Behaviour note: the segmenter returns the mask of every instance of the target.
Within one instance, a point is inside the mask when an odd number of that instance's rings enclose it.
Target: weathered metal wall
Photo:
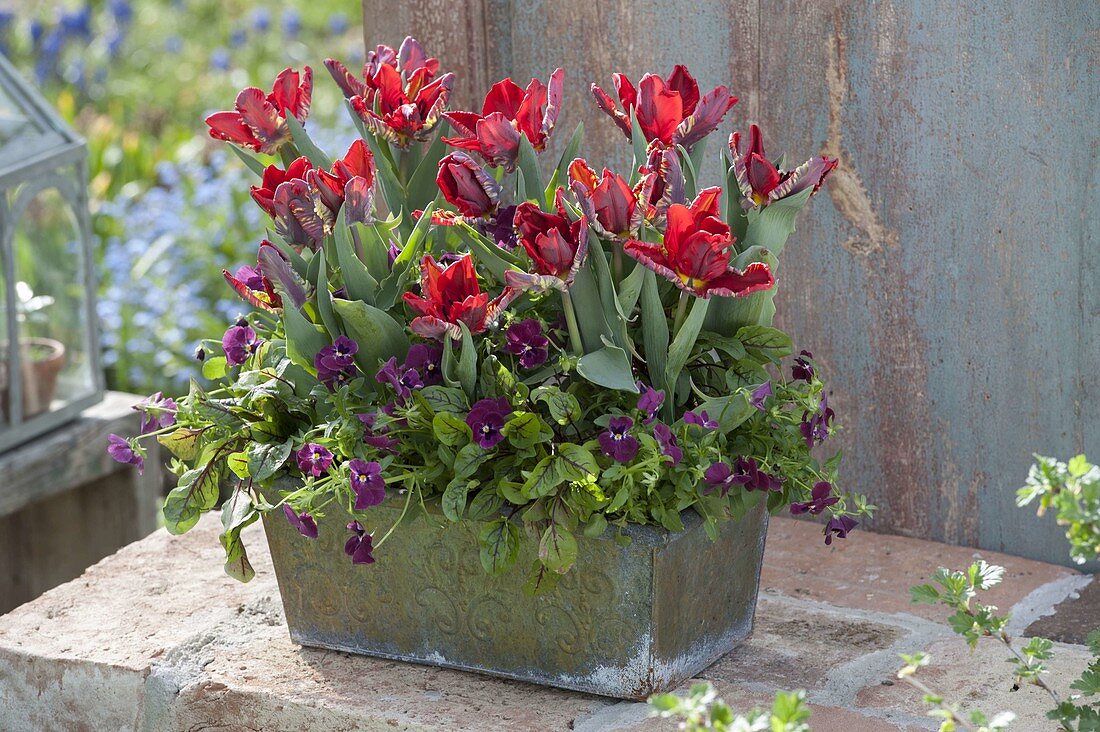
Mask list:
[[[619,132],[589,101],[587,82],[610,83],[610,72],[666,71],[676,62],[687,63],[705,88],[725,82],[742,98],[732,114],[737,125],[759,120],[770,152],[801,160],[815,152],[838,156],[842,165],[808,212],[783,256],[779,322],[819,358],[835,391],[831,401],[844,425],[845,472],[853,487],[870,494],[880,509],[874,528],[1065,563],[1068,554],[1059,527],[1013,505],[1033,451],[1068,456],[1082,449],[1100,457],[1100,252],[1097,248],[1097,121],[1100,117],[1100,5],[1091,0],[945,2],[688,0],[567,0],[539,2],[488,0],[464,3],[417,3],[406,10],[378,0],[364,0],[367,42],[397,42],[406,31],[419,35],[451,68],[476,78],[464,97],[510,73],[522,83],[559,65],[566,67],[567,97],[562,130],[583,119],[589,132],[585,154],[595,164],[626,164],[629,153]]]

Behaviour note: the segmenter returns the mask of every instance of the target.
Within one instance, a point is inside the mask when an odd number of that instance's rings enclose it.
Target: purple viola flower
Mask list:
[[[347,528],[353,535],[346,541],[344,549],[345,553],[352,558],[352,564],[370,564],[375,562],[372,552],[372,537],[357,520],[347,524]]]
[[[109,434],[107,451],[110,457],[119,463],[135,465],[138,469],[139,473],[143,473],[144,463],[144,459],[140,450],[136,448],[134,443],[116,434]]]
[[[385,498],[385,482],[382,476],[380,463],[373,461],[368,462],[360,459],[354,459],[349,462],[349,475],[350,485],[355,495],[354,510],[363,510],[381,504]]]
[[[761,411],[766,411],[765,403],[767,398],[775,394],[770,380],[763,383],[752,392],[750,396],[750,403],[757,409]]]
[[[683,458],[683,450],[678,446],[676,438],[669,427],[661,422],[657,422],[652,427],[653,433],[659,444],[662,454],[671,459],[673,467],[678,465]]]
[[[289,523],[303,536],[307,538],[314,539],[318,538],[318,528],[315,520],[308,512],[296,513],[288,504],[283,504],[283,511]]]
[[[735,475],[743,476],[747,479],[743,483],[746,490],[771,491],[778,491],[782,489],[783,479],[767,473],[760,469],[756,460],[750,457],[738,457],[734,462],[733,471]]]
[[[443,383],[441,366],[443,353],[442,347],[438,344],[415,343],[411,346],[407,354],[402,369],[414,369],[418,373],[423,386],[438,385]]]
[[[820,514],[828,507],[837,503],[840,499],[832,493],[833,486],[828,481],[818,481],[812,488],[810,501],[791,503],[790,508],[791,514],[796,515],[807,513],[814,515]]]
[[[634,419],[624,416],[611,417],[608,428],[597,437],[602,453],[621,463],[626,463],[633,459],[639,448],[639,441],[628,433],[634,424]]]
[[[398,366],[395,357],[391,357],[376,374],[376,381],[383,384],[388,384],[392,387],[401,403],[405,403],[411,395],[413,390],[423,386],[419,373],[416,369]]]
[[[162,392],[157,392],[140,401],[133,409],[141,413],[140,434],[147,434],[156,430],[174,425],[176,418],[177,404],[173,399],[164,397]]]
[[[815,373],[814,367],[812,363],[813,356],[810,351],[802,350],[792,366],[792,378],[796,380],[802,380],[808,382],[812,381]]]
[[[640,393],[637,404],[637,409],[646,415],[645,416],[642,423],[647,425],[653,422],[657,414],[665,400],[665,391],[654,389],[646,385],[642,382],[638,380],[637,387]]]
[[[489,450],[505,438],[502,431],[508,416],[512,413],[512,408],[507,398],[503,397],[481,399],[473,405],[465,420],[473,432],[474,441],[481,447]]]
[[[493,216],[488,219],[479,219],[475,225],[478,231],[495,242],[497,246],[510,252],[517,246],[517,239],[514,225],[515,205],[499,207]]]
[[[712,420],[705,410],[701,410],[700,412],[688,411],[684,413],[683,420],[685,424],[696,425],[709,430],[717,429],[719,425],[716,421]]]
[[[727,463],[717,462],[708,467],[704,473],[705,487],[702,492],[707,495],[717,489],[722,497],[726,497],[731,488],[736,485],[746,485],[751,478],[743,474],[735,473]]]
[[[302,473],[314,477],[319,477],[327,471],[332,464],[333,456],[331,452],[323,446],[316,443],[307,443],[296,453],[297,463]]]
[[[506,350],[511,354],[518,356],[520,365],[524,368],[530,369],[545,363],[548,357],[548,338],[544,335],[541,323],[533,318],[511,324],[506,332]]]
[[[804,414],[800,429],[808,447],[811,448],[823,442],[829,436],[829,427],[834,417],[834,411],[827,404],[827,397],[823,395],[818,410],[812,414]]]
[[[321,349],[314,359],[314,365],[318,373],[318,379],[332,391],[354,378],[356,374],[354,356],[358,351],[358,345],[351,339],[345,336],[338,336],[332,344]]]
[[[246,324],[241,324],[245,321],[238,321],[238,323],[227,329],[223,335],[222,344],[228,364],[234,366],[243,364],[250,356],[254,354],[263,342],[252,328]]]
[[[368,445],[378,450],[397,454],[397,447],[400,442],[396,439],[379,433],[374,430],[375,423],[377,418],[377,413],[357,414],[358,419],[363,423],[365,429],[364,432],[363,442]]]
[[[823,532],[826,545],[831,545],[834,535],[838,538],[846,538],[849,532],[858,525],[857,521],[847,516],[839,516],[830,519]]]

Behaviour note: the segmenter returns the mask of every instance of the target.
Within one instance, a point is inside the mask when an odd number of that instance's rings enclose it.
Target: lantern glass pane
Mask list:
[[[25,160],[31,155],[61,144],[65,141],[64,137],[30,106],[28,102],[17,97],[6,87],[0,84],[0,167],[5,167],[9,163]]]
[[[94,393],[96,385],[88,352],[88,336],[85,250],[72,200],[73,184],[78,178],[71,169],[66,177],[48,177],[21,185],[11,192],[11,210],[14,221],[12,248],[14,268],[12,283],[16,304],[20,370],[22,374],[22,420],[29,420]]]
[[[9,394],[11,388],[8,344],[10,340],[8,332],[9,311],[7,305],[7,273],[4,269],[4,259],[0,256],[0,429],[7,427],[10,421]]]

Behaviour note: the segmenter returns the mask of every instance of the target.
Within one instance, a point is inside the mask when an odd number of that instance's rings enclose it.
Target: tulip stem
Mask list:
[[[679,298],[675,314],[673,328],[673,338],[674,340],[682,325],[686,315],[688,301],[690,298],[687,291],[681,290],[679,294]]]
[[[612,263],[614,280],[616,285],[622,282],[623,271],[622,252],[622,247],[613,245],[613,258]]]
[[[563,290],[561,293],[564,311],[568,329],[572,349],[575,355],[579,356],[584,354],[583,345],[581,339],[576,315],[569,292]]]

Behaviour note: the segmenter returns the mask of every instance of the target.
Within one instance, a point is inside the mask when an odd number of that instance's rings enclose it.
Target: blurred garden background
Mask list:
[[[218,331],[244,307],[219,274],[250,259],[269,222],[257,206],[247,205],[249,172],[222,144],[207,137],[203,117],[228,105],[242,86],[266,84],[282,67],[309,65],[324,76],[323,57],[334,56],[359,66],[364,56],[360,4],[343,0],[315,0],[280,9],[231,0],[112,0],[40,3],[0,0],[0,50],[87,141],[89,149],[91,210],[98,256],[100,330],[108,388],[138,393],[181,390],[200,365],[190,356],[201,336]],[[357,136],[334,84],[317,84],[311,135],[326,149],[344,148]]]

